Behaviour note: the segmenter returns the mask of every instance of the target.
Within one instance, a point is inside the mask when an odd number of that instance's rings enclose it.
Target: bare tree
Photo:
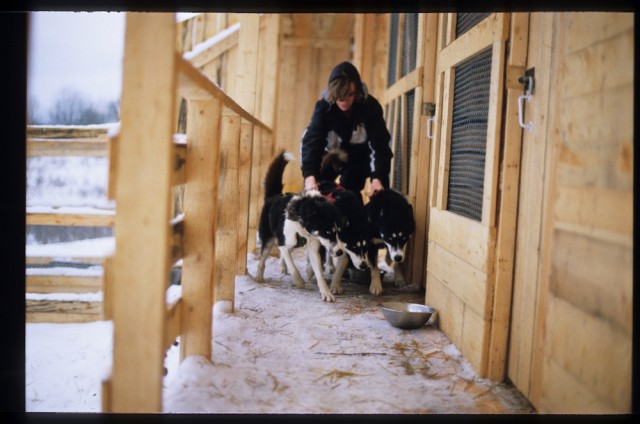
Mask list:
[[[81,121],[83,117],[84,113],[88,106],[88,102],[84,98],[78,91],[70,88],[66,88],[61,91],[60,96],[51,109],[49,115],[51,123],[55,124],[74,125],[79,125],[83,124]]]

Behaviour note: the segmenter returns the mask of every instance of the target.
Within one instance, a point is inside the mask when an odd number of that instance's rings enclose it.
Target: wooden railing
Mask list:
[[[99,298],[103,288],[103,272],[78,272],[72,268],[67,267],[53,271],[49,266],[58,258],[70,263],[102,265],[105,258],[104,252],[68,252],[58,248],[62,245],[48,246],[27,246],[26,263],[29,269],[26,273],[26,322],[56,322],[61,323],[94,321],[104,318],[103,305]],[[102,125],[98,126],[28,126],[27,131],[27,158],[40,157],[53,157],[84,156],[107,157],[109,153],[109,129],[115,125]],[[115,211],[111,209],[64,207],[45,207],[33,206],[26,209],[26,224],[32,226],[54,226],[113,227],[115,220]]]
[[[114,322],[112,376],[103,384],[103,412],[162,412],[163,362],[167,348],[179,337],[181,359],[195,354],[211,358],[213,310],[214,302],[224,301],[233,310],[235,276],[246,272],[249,202],[256,194],[248,192],[252,176],[261,165],[255,161],[253,145],[272,145],[271,130],[241,107],[174,50],[175,40],[175,23],[171,14],[127,14],[121,109],[121,127],[112,162],[113,190],[117,203],[115,223],[115,253],[107,262],[105,270],[105,313]],[[175,107],[180,97],[187,100],[186,144],[173,142],[176,118]],[[167,292],[168,270],[180,259],[182,263],[181,296],[170,297]],[[184,184],[183,214],[173,217],[171,204],[174,186]]]

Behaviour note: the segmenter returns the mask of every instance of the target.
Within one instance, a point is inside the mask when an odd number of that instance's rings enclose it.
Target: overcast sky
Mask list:
[[[28,99],[36,99],[39,113],[46,114],[60,92],[68,87],[77,90],[89,100],[97,103],[119,100],[121,88],[125,14],[112,12],[35,12],[30,14],[30,32],[28,58]]]

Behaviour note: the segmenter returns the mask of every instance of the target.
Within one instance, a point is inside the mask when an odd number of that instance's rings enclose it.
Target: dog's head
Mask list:
[[[405,255],[406,247],[411,236],[415,231],[415,224],[412,205],[399,195],[389,196],[388,203],[379,209],[377,213],[379,214],[375,220],[376,226],[378,231],[378,235],[384,243],[391,259],[398,263],[404,261]]]
[[[368,252],[372,242],[368,225],[363,221],[352,221],[345,217],[342,228],[339,230],[338,236],[345,250],[349,256],[355,268],[360,270],[364,270],[371,266],[369,262]]]
[[[289,207],[287,212],[289,216],[295,215],[296,219],[308,237],[314,237],[334,256],[339,256],[343,254],[343,248],[338,235],[342,225],[342,218],[336,207],[329,201],[320,195],[319,192],[309,191],[306,194],[295,199],[295,202],[290,202]]]

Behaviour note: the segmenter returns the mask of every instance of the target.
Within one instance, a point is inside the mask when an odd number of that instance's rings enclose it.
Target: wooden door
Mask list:
[[[426,303],[438,309],[441,328],[469,361],[482,377],[489,374],[490,347],[493,343],[494,293],[496,278],[496,255],[498,239],[498,195],[501,143],[508,137],[503,135],[503,102],[505,94],[506,48],[509,37],[510,14],[458,14],[441,14],[439,21],[436,74],[436,117],[433,152],[428,247]],[[505,343],[500,348],[504,353]]]
[[[381,102],[383,107],[388,128],[392,136],[391,145],[394,156],[392,162],[390,181],[391,187],[405,194],[414,207],[416,222],[416,231],[410,242],[408,260],[405,264],[405,275],[408,282],[423,285],[425,280],[424,276],[426,253],[425,245],[428,214],[427,205],[431,141],[426,134],[426,120],[432,110],[427,106],[434,102],[435,44],[437,25],[437,14],[396,13],[388,15],[387,23],[389,46],[387,50],[386,85]]]

